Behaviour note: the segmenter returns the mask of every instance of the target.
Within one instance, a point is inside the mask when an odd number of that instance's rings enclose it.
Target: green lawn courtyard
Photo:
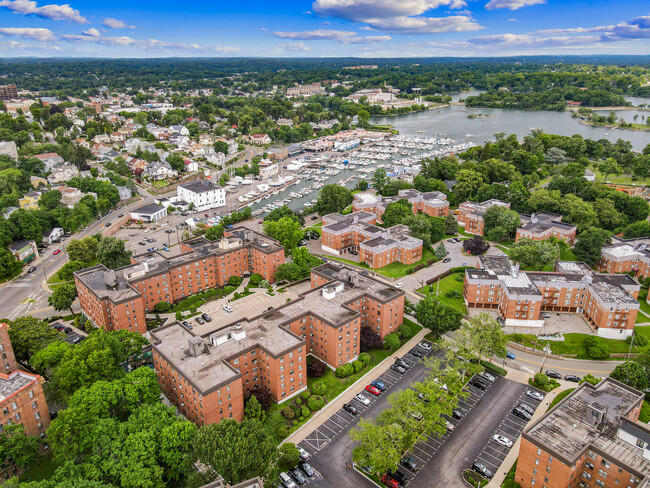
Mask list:
[[[432,284],[419,289],[417,291],[428,297],[434,298],[444,304],[454,308],[466,316],[467,312],[463,296],[463,283],[464,273],[460,273],[453,273]],[[448,294],[453,296],[446,296]]]

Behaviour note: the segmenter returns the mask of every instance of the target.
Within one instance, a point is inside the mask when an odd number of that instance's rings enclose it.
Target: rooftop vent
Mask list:
[[[188,346],[191,356],[196,357],[200,356],[203,351],[203,342],[201,338],[196,336],[191,336],[188,341]]]
[[[585,421],[590,425],[595,427],[599,429],[603,426],[606,420],[607,412],[607,406],[596,402],[591,402],[587,407],[586,412],[586,416]]]
[[[115,271],[111,270],[109,270],[104,272],[104,280],[107,287],[112,288],[116,288],[118,284],[116,275]]]

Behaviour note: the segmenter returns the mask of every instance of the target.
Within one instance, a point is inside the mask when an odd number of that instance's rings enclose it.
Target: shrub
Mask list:
[[[369,354],[365,352],[364,352],[359,355],[359,360],[361,361],[366,365],[367,365],[371,363],[371,358]]]
[[[311,412],[309,408],[305,405],[303,405],[301,410],[302,416],[302,417],[307,418],[310,416]]]
[[[291,419],[295,418],[295,413],[293,409],[289,407],[287,407],[282,410],[282,412],[283,416],[287,419]]]
[[[362,352],[380,348],[382,346],[382,342],[380,336],[373,331],[371,327],[367,326],[362,326],[360,332],[360,350]]]
[[[318,378],[324,375],[327,371],[327,367],[325,363],[315,358],[312,362],[307,365],[307,373],[309,377]]]
[[[639,300],[643,300],[647,299],[648,293],[648,289],[646,288],[641,288],[639,292],[638,297]]]
[[[634,345],[640,347],[646,346],[648,343],[648,341],[646,337],[642,335],[638,334],[636,334],[626,337],[626,341],[629,345],[632,341],[632,337],[634,337]]]
[[[353,364],[354,371],[356,373],[360,372],[364,367],[365,366],[363,362],[359,360],[353,361]]]
[[[289,442],[282,445],[278,448],[279,453],[281,462],[285,463],[292,466],[296,465],[300,460],[300,454],[295,444]]]
[[[344,378],[349,376],[354,373],[354,369],[353,365],[349,363],[346,363],[336,368],[335,373],[336,377],[339,378]]]
[[[311,411],[315,411],[319,410],[324,406],[324,402],[320,396],[314,395],[309,398],[308,402],[308,406]]]
[[[481,361],[481,365],[487,370],[494,373],[504,376],[508,373],[505,369],[487,361]]]
[[[283,439],[287,437],[288,435],[288,430],[286,426],[281,426],[280,428],[279,426],[277,433],[279,437]]]
[[[587,353],[590,358],[598,360],[605,359],[609,358],[610,353],[608,348],[600,342],[598,338],[591,336],[584,339],[583,345]]]
[[[241,284],[243,280],[244,279],[239,276],[233,275],[229,277],[228,282],[231,286],[233,286],[237,287]]]
[[[549,382],[548,378],[545,374],[541,373],[538,373],[534,375],[534,381],[536,385],[543,389],[543,388],[547,386]]]
[[[446,291],[445,296],[448,298],[460,298],[461,296],[461,295],[458,291],[454,290],[451,290],[447,292]]]
[[[307,399],[311,396],[311,392],[308,390],[306,390],[301,393],[302,400],[303,399]]]
[[[296,405],[298,405],[298,406],[302,405],[302,401],[300,397],[296,398],[295,401]]]
[[[402,323],[398,328],[398,333],[400,337],[400,338],[404,339],[405,338],[409,338],[412,336],[413,332],[410,325],[406,323]]]
[[[395,350],[400,347],[400,340],[397,334],[395,333],[390,333],[385,337],[384,342],[384,347],[388,349]]]
[[[327,390],[327,389],[324,383],[320,381],[318,381],[313,383],[311,388],[312,394],[317,395],[324,395]]]
[[[160,313],[164,313],[168,312],[171,308],[171,304],[169,302],[165,301],[160,301],[162,302],[157,303],[154,308],[156,312]]]
[[[304,421],[304,417],[302,416],[300,416],[298,420],[298,421],[302,423]]]
[[[250,276],[249,281],[251,285],[255,286],[259,285],[262,280],[263,280],[263,276],[262,275],[258,273],[254,273],[254,274]]]
[[[248,287],[245,287],[244,289],[244,293],[247,294],[251,293],[250,292]]]

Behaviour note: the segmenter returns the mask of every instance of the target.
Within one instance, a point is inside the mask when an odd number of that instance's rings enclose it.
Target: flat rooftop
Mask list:
[[[491,199],[480,203],[469,201],[462,203],[461,206],[472,210],[472,213],[476,215],[481,216],[492,206],[499,206],[508,207],[511,205],[507,202],[502,201],[495,199]]]
[[[120,302],[139,297],[140,293],[135,290],[126,280],[124,276],[124,271],[134,266],[132,265],[114,270],[110,270],[103,265],[98,266],[75,272],[75,276],[89,288],[94,291],[100,299],[109,298],[114,302]]]
[[[133,213],[141,214],[146,215],[152,215],[164,209],[165,208],[156,204],[148,204],[150,205],[145,205],[139,208],[132,212]]]
[[[589,445],[594,445],[607,452],[612,446],[623,417],[627,416],[631,410],[642,402],[644,397],[642,393],[607,377],[596,386],[584,383],[540,419],[524,431],[524,436],[536,444],[553,453],[555,457],[566,460],[569,464],[573,464]],[[598,423],[597,419],[593,414],[594,410],[603,412],[602,422]]]
[[[216,190],[220,188],[211,181],[207,180],[198,180],[181,184],[180,187],[185,189],[194,193],[200,193],[212,191]]]
[[[0,400],[4,400],[10,396],[16,393],[28,385],[37,381],[37,376],[20,371],[16,371],[8,375],[0,374]]]

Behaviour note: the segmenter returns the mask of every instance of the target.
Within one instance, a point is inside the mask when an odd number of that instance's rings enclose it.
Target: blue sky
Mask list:
[[[132,0],[67,0],[70,4],[52,3],[48,0],[0,0],[0,56],[113,57],[225,56],[318,57],[491,56],[533,54],[650,54],[650,8],[647,2],[632,0],[386,0],[224,1]]]

